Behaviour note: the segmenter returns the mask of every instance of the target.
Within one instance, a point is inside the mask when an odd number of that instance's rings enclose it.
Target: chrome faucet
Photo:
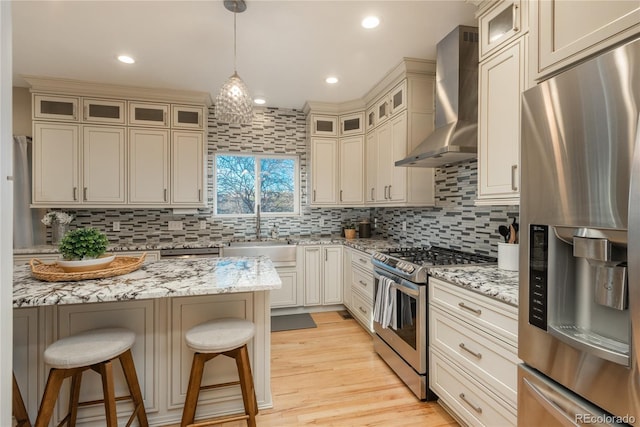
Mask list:
[[[259,240],[260,240],[261,229],[260,228],[260,218],[261,220],[260,213],[260,204],[257,204],[256,223],[256,239]]]

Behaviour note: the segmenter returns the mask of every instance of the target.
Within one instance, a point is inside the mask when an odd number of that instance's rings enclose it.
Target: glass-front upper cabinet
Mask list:
[[[79,97],[50,96],[48,95],[36,95],[34,97],[34,107],[33,114],[35,119],[59,120],[70,121],[78,121],[78,113]]]
[[[376,119],[376,112],[375,105],[371,107],[366,111],[366,131],[372,130],[375,126],[377,124]]]
[[[102,123],[125,124],[126,118],[125,109],[127,104],[123,101],[107,100],[99,99],[83,98],[83,122]]]
[[[403,110],[407,107],[406,93],[407,91],[407,82],[408,81],[404,80],[399,84],[391,91],[390,96],[390,115],[393,115]]]
[[[480,61],[488,55],[523,32],[523,25],[526,21],[526,16],[523,16],[523,6],[520,0],[504,0],[480,16],[479,20],[480,30]]]
[[[172,105],[172,127],[175,128],[198,129],[202,129],[204,126],[205,109],[203,107],[178,105]]]
[[[311,115],[311,135],[318,136],[338,136],[337,125],[337,117],[331,116]]]
[[[376,125],[381,123],[388,119],[390,115],[390,103],[387,95],[379,100],[376,104],[375,110],[376,114]]]
[[[129,125],[134,125],[160,127],[169,127],[169,104],[135,102],[129,102],[128,106],[129,110]]]
[[[364,112],[357,112],[359,113],[354,113],[340,116],[340,129],[341,135],[349,135],[362,134],[364,131]]]

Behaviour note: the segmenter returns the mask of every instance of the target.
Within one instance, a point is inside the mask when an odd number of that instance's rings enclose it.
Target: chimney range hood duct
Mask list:
[[[477,157],[478,77],[478,31],[477,27],[459,26],[437,44],[436,74],[435,130],[410,153],[405,159],[395,162],[397,166],[434,168]]]

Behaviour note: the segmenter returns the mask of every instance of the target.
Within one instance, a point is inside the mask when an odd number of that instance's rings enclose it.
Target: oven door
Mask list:
[[[374,300],[374,307],[381,296],[383,283],[382,276],[392,280],[389,291],[391,293],[390,300],[394,303],[390,308],[390,324],[384,328],[379,320],[374,319],[374,329],[377,335],[420,374],[427,374],[427,308],[426,295],[427,289],[426,285],[419,285],[397,277],[392,274],[378,269],[374,269],[375,289]]]

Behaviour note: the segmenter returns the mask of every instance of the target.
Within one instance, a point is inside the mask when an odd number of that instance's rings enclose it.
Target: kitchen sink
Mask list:
[[[229,245],[222,248],[222,256],[268,256],[274,263],[291,262],[295,262],[296,258],[296,245],[292,244],[288,241],[281,240],[279,241],[254,241],[230,242]]]

